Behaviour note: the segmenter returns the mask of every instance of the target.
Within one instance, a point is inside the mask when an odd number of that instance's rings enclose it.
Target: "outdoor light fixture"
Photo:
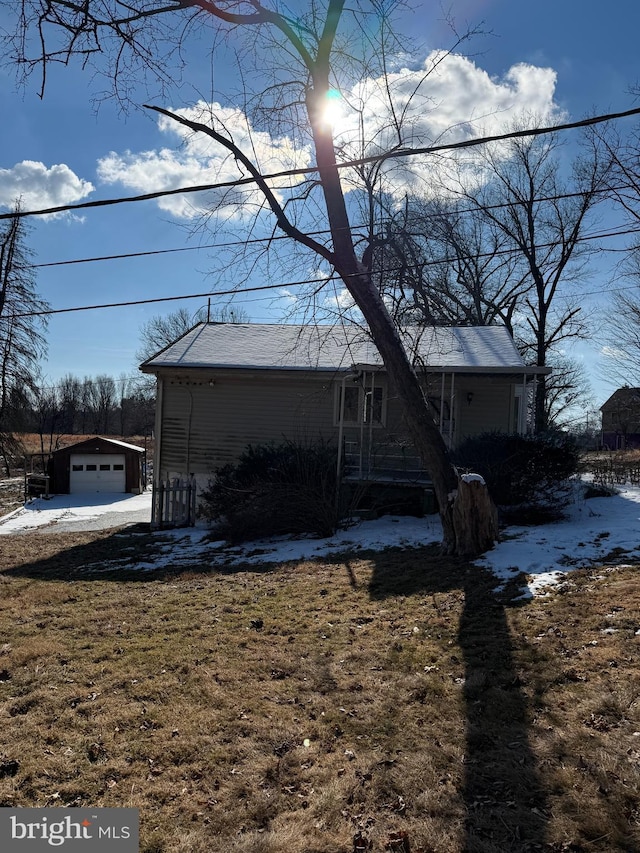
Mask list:
[[[468,405],[471,405],[474,396],[473,392],[468,392],[467,395],[467,399]]]

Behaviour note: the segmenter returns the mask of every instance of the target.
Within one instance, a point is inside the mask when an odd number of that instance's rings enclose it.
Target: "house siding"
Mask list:
[[[162,380],[163,427],[159,462],[161,476],[175,476],[189,473],[211,475],[216,468],[236,460],[247,446],[272,442],[278,443],[286,439],[302,442],[335,437],[333,422],[333,385],[331,377],[295,373],[276,378],[265,375],[237,375],[217,374],[188,380],[166,377]]]
[[[603,447],[613,450],[620,449],[631,449],[640,447],[640,389],[625,387],[616,391],[601,407],[602,419],[602,441]]]
[[[514,384],[505,380],[484,378],[471,382],[465,377],[458,382],[455,396],[456,444],[460,443],[466,438],[486,432],[495,431],[510,432],[514,430]],[[469,393],[473,394],[472,401],[468,402]]]
[[[445,442],[454,448],[467,438],[484,432],[499,431],[509,432],[516,429],[514,400],[516,383],[514,377],[456,376],[452,389],[451,374],[445,374],[443,389],[442,375],[433,374],[422,384],[432,403],[432,412],[437,424],[441,426]],[[343,434],[352,454],[370,459],[372,447],[374,457],[384,463],[384,453],[388,453],[389,458],[406,452],[408,467],[419,465],[416,459],[411,459],[415,454],[404,423],[400,401],[397,396],[389,394],[386,398],[386,417],[383,425],[345,426]],[[375,383],[387,389],[386,377],[378,376]],[[444,417],[440,421],[440,409],[444,400]],[[467,401],[469,392],[473,395],[471,402]]]
[[[248,446],[290,440],[302,443],[320,439],[337,441],[339,432],[336,416],[342,378],[331,373],[323,374],[296,371],[266,372],[235,371],[161,377],[162,430],[157,475],[162,478],[195,474],[202,488],[216,468],[235,461]],[[490,430],[511,431],[514,427],[514,377],[476,376],[456,376],[453,387],[453,444],[458,444],[466,437]],[[343,439],[359,450],[362,445],[369,454],[369,445],[405,444],[412,453],[403,419],[400,401],[396,396],[387,394],[387,377],[376,372],[375,385],[385,389],[384,424],[344,426]],[[429,396],[439,404],[442,393],[442,374],[433,374],[428,380]],[[451,403],[451,375],[446,373],[444,390],[445,410]],[[443,430],[446,441],[449,435],[449,421],[446,417]],[[371,389],[371,377],[369,373],[363,388]],[[469,393],[474,394],[471,403],[466,400]]]

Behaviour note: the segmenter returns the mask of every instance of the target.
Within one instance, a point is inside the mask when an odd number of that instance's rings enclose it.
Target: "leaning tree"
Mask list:
[[[387,57],[388,47],[375,42],[374,29],[385,38],[389,35],[387,5],[374,0],[345,9],[345,0],[312,3],[294,18],[275,2],[270,7],[257,0],[138,0],[23,0],[4,5],[20,9],[7,54],[27,76],[36,69],[42,70],[42,93],[50,64],[78,59],[85,64],[99,63],[111,76],[118,98],[130,95],[128,72],[143,71],[167,86],[186,56],[180,36],[196,30],[200,36],[210,26],[214,45],[220,32],[236,37],[244,81],[251,62],[259,69],[261,84],[250,97],[245,87],[243,109],[252,111],[257,127],[287,129],[294,143],[303,146],[313,174],[287,189],[264,173],[256,145],[245,145],[216,114],[216,104],[198,120],[191,111],[149,107],[192,132],[209,138],[235,160],[243,178],[249,178],[260,199],[258,205],[274,216],[277,229],[326,264],[333,277],[341,280],[362,314],[403,407],[404,417],[416,448],[432,480],[439,507],[446,552],[477,555],[492,546],[497,537],[497,514],[485,490],[460,480],[393,321],[374,280],[364,247],[354,237],[340,164],[341,148],[326,111],[338,92],[350,92],[359,75],[373,78],[377,59]],[[318,236],[317,222],[312,234],[299,205],[321,212],[327,239]],[[403,145],[401,133],[386,142],[395,149]],[[389,115],[398,116],[391,103]],[[379,135],[382,149],[386,134]],[[394,118],[392,131],[400,127]],[[385,87],[390,97],[394,88]]]

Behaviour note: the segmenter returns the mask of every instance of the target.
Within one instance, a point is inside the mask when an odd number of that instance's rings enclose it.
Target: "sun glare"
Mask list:
[[[339,91],[335,89],[328,89],[322,111],[322,122],[327,128],[334,129],[339,121],[344,117],[344,113],[342,97]]]

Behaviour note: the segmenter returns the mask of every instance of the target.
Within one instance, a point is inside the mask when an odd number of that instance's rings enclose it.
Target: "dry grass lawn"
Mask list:
[[[492,595],[491,579],[478,569],[425,549],[221,572],[197,564],[188,572],[161,575],[100,572],[100,560],[129,554],[132,562],[158,541],[133,530],[75,535],[0,536],[0,806],[86,805],[139,807],[142,853],[351,853],[356,850],[503,853],[507,851],[640,851],[640,682],[639,663],[640,595],[636,565],[577,572],[551,596],[520,604]]]

